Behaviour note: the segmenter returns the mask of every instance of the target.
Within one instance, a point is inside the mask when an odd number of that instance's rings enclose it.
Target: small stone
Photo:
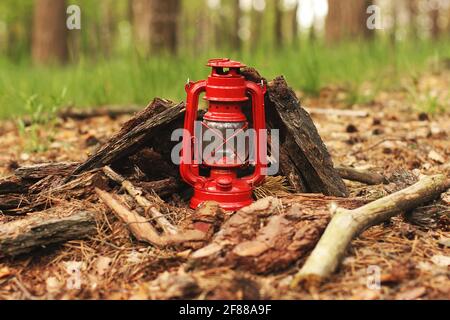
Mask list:
[[[428,158],[436,162],[441,164],[445,162],[445,161],[442,155],[433,150],[431,150],[428,154]]]
[[[356,126],[352,124],[348,124],[350,125],[347,125],[346,130],[347,133],[353,133],[358,132],[358,130]]]
[[[437,265],[442,267],[446,267],[450,266],[450,256],[438,255],[434,255],[431,259],[432,262]]]
[[[401,292],[396,295],[396,299],[399,300],[412,300],[417,299],[424,295],[426,292],[426,288],[424,287],[418,287],[402,292]]]
[[[383,129],[379,128],[377,128],[373,130],[372,133],[374,135],[380,135],[384,133]]]
[[[418,119],[421,121],[429,121],[429,115],[427,113],[423,112],[422,112],[418,114]]]
[[[21,153],[19,157],[21,159],[19,160],[26,161],[30,159],[30,155],[27,153]]]
[[[379,118],[374,118],[372,124],[375,125],[380,125],[381,123],[381,119]]]

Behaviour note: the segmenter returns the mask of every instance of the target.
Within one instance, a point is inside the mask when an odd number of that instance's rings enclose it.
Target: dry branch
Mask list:
[[[166,235],[159,235],[155,228],[150,224],[148,220],[134,211],[129,210],[119,201],[107,192],[106,192],[97,188],[95,190],[100,198],[116,215],[119,219],[123,221],[138,240],[146,242],[161,248],[168,246],[176,245],[184,242],[197,241],[204,241],[206,237],[205,233],[197,230],[187,230],[181,233]]]
[[[79,110],[71,107],[64,109],[57,113],[59,118],[66,119],[70,118],[77,120],[82,120],[89,119],[95,117],[107,116],[111,118],[115,118],[119,116],[132,114],[139,111],[139,106],[104,106],[99,108],[83,110]]]
[[[142,190],[136,187],[129,181],[117,173],[108,166],[106,166],[102,169],[106,176],[107,176],[114,181],[119,184],[135,199],[137,203],[145,209],[149,211],[152,217],[159,226],[168,234],[177,234],[177,228],[170,223],[161,212],[156,209],[153,203],[152,203],[146,198],[141,194],[143,194]]]
[[[368,116],[370,112],[363,110],[352,110],[346,109],[324,108],[307,108],[303,107],[311,114],[319,114],[329,116],[356,117],[360,118],[364,118]]]
[[[84,238],[96,232],[96,224],[94,216],[91,212],[81,211],[62,217],[56,212],[44,212],[35,213],[31,216],[27,217],[0,225],[0,258],[7,256],[14,256],[30,252],[35,249],[43,248],[49,245],[60,243],[65,241]]]
[[[301,269],[295,277],[292,283],[293,287],[297,286],[302,279],[320,279],[325,278],[335,271],[345,252],[352,239],[371,226],[386,220],[400,212],[410,210],[421,204],[433,199],[450,187],[450,180],[444,174],[424,177],[415,184],[407,188],[353,210],[338,208],[317,245]]]
[[[346,166],[336,166],[335,169],[343,179],[360,182],[370,185],[374,185],[381,184],[387,182],[386,178],[382,175],[378,173],[365,170],[361,170]]]

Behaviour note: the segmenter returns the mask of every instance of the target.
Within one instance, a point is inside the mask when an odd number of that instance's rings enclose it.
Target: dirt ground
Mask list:
[[[400,215],[383,224],[370,228],[353,241],[339,270],[318,288],[289,290],[289,281],[304,261],[304,258],[284,271],[261,275],[221,267],[204,270],[190,270],[185,268],[187,252],[170,249],[161,250],[136,241],[121,222],[116,219],[93,194],[90,201],[59,201],[59,209],[74,210],[78,208],[89,209],[98,213],[98,234],[90,239],[73,241],[26,256],[0,260],[0,299],[150,299],[185,298],[212,299],[216,298],[317,299],[450,299],[450,252],[449,213],[450,194],[447,190],[440,202],[432,208],[437,212],[434,216],[421,217],[419,209],[411,216]],[[441,173],[449,175],[450,143],[450,71],[437,74],[424,75],[416,80],[405,79],[405,85],[412,85],[417,93],[413,95],[401,85],[396,90],[379,92],[367,103],[353,105],[351,110],[360,112],[344,116],[320,111],[316,108],[340,110],[346,108],[347,92],[339,87],[325,87],[317,98],[300,99],[311,115],[336,164],[353,166],[362,169],[371,169],[386,175],[406,171],[415,175]],[[0,128],[0,176],[8,176],[16,166],[53,161],[82,161],[119,129],[130,115],[116,117],[103,116],[81,120],[67,119],[58,121],[52,130],[42,130],[40,139],[53,138],[45,151],[33,153],[23,151],[26,143],[24,136],[19,134],[13,121],[4,121]],[[352,196],[374,199],[386,194],[386,185],[369,186],[359,183],[346,181]],[[430,95],[446,108],[444,112],[424,113],[422,109],[429,101]],[[176,223],[183,223],[192,212],[182,207],[169,219]],[[20,218],[0,214],[0,223]],[[373,275],[380,274],[380,288],[373,286]],[[367,92],[372,89],[367,83]]]

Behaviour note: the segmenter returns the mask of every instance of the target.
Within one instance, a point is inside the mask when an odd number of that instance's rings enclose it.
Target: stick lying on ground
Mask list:
[[[150,223],[147,219],[139,215],[137,212],[128,210],[122,203],[107,192],[97,188],[95,190],[100,198],[115,214],[115,215],[125,223],[133,234],[138,240],[147,242],[160,248],[185,242],[194,241],[203,241],[207,238],[205,233],[197,230],[187,230],[180,233],[164,235],[160,235]]]
[[[324,233],[313,251],[301,269],[296,275],[291,285],[293,287],[297,286],[303,279],[308,280],[308,279],[315,280],[328,277],[337,267],[345,253],[347,247],[353,238],[369,227],[381,222],[403,211],[406,211],[414,208],[421,204],[433,199],[450,187],[450,180],[445,175],[439,174],[440,175],[428,176],[423,178],[413,185],[407,188],[353,210],[349,210],[338,208],[333,216]]]
[[[105,166],[102,170],[109,178],[118,183],[136,200],[136,202],[146,210],[149,210],[156,223],[168,234],[177,234],[177,228],[170,223],[164,216],[161,212],[159,212],[149,200],[142,195],[142,190],[136,187],[129,181],[113,170],[109,166]]]
[[[99,108],[83,110],[78,110],[72,107],[66,108],[57,113],[59,118],[65,119],[69,118],[77,120],[82,120],[91,118],[95,117],[108,116],[111,118],[115,118],[119,116],[124,115],[132,114],[136,112],[140,111],[140,106],[104,106]]]
[[[310,108],[303,106],[303,108],[305,108],[308,113],[313,114],[322,114],[328,116],[333,116],[352,117],[356,117],[363,118],[368,116],[370,112],[363,110],[352,110],[344,109],[322,108]]]
[[[0,258],[7,256],[14,256],[30,252],[35,249],[42,248],[49,245],[76,239],[82,239],[91,234],[96,233],[96,224],[94,214],[86,211],[79,211],[69,215],[61,217],[61,213],[55,212],[42,211],[22,219],[6,223],[0,225]]]
[[[334,168],[343,179],[360,182],[370,185],[382,184],[382,183],[386,182],[386,178],[382,175],[375,172],[365,170],[361,170],[346,166],[338,166]]]

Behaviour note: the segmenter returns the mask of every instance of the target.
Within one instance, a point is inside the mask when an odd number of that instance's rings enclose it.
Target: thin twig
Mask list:
[[[139,188],[134,186],[131,182],[127,180],[119,174],[114,171],[110,166],[106,166],[102,169],[105,174],[108,177],[112,180],[118,183],[135,199],[137,203],[145,209],[149,211],[152,217],[161,228],[168,234],[177,234],[177,228],[168,221],[163,214],[156,209],[153,203],[143,196],[143,191]]]

